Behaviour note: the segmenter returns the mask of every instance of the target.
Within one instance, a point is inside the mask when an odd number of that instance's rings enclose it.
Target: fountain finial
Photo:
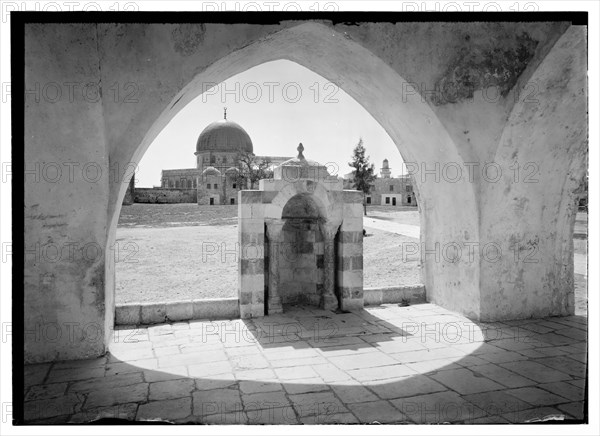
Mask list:
[[[304,148],[301,142],[297,148],[298,152],[299,152],[297,157],[300,159],[305,159],[303,155]]]

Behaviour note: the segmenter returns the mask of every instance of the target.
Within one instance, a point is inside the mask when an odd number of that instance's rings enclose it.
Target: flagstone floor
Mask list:
[[[25,366],[25,419],[32,423],[80,423],[108,417],[136,420],[157,420],[181,423],[236,424],[426,423],[520,423],[548,419],[582,419],[584,415],[587,316],[577,316],[478,324],[432,304],[410,306],[386,305],[351,313],[339,314],[306,307],[287,307],[285,313],[254,320],[196,321],[116,330],[108,356],[97,359]]]

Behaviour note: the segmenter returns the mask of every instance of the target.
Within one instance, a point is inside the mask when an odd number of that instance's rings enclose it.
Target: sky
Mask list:
[[[331,172],[341,176],[352,171],[348,164],[352,157],[352,151],[361,137],[367,153],[379,174],[383,159],[387,157],[394,176],[401,174],[403,161],[396,146],[384,130],[361,105],[334,84],[308,69],[290,61],[280,60],[262,64],[230,78],[199,96],[179,112],[157,137],[147,150],[139,164],[136,179],[136,187],[160,186],[161,169],[195,168],[195,144],[202,130],[210,123],[223,118],[223,108],[227,106],[227,119],[237,122],[247,131],[252,141],[255,155],[296,156],[299,142],[303,144],[305,157],[327,165]]]

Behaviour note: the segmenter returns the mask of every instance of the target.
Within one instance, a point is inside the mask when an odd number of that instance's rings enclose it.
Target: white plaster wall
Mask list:
[[[73,25],[55,33],[46,26],[28,25],[26,31],[26,89],[34,92],[27,94],[25,102],[25,167],[30,173],[25,176],[25,264],[24,299],[25,359],[29,362],[91,357],[103,353],[106,338],[105,319],[112,320],[112,312],[104,309],[113,305],[112,292],[105,293],[105,289],[113,289],[114,283],[105,280],[105,268],[113,268],[112,264],[105,264],[105,252],[110,250],[107,246],[107,212],[109,205],[109,163],[101,101],[95,102],[83,98],[81,91],[83,84],[100,82],[95,28],[85,25]],[[69,97],[64,82],[76,84],[78,90]],[[54,82],[64,93],[59,99],[50,93]],[[36,87],[43,91],[38,99],[35,92]]]
[[[530,78],[538,90],[534,97],[515,106],[501,137],[495,159],[503,169],[520,167],[520,174],[506,170],[498,183],[482,183],[481,209],[482,213],[482,241],[499,243],[504,255],[498,262],[481,261],[482,317],[486,319],[508,319],[572,314],[574,310],[573,257],[573,228],[577,209],[575,192],[585,174],[587,149],[587,119],[586,38],[584,28],[573,26],[566,31]]]
[[[403,95],[403,78],[379,59],[344,34],[317,23],[305,23],[270,35],[228,55],[199,73],[182,91],[172,97],[176,103],[171,108],[155,89],[160,78],[169,77],[165,70],[184,64],[171,77],[186,71],[188,61],[175,52],[164,52],[164,40],[169,38],[165,33],[168,29],[158,27],[145,30],[144,35],[149,43],[141,49],[151,62],[152,69],[143,71],[138,80],[149,84],[140,87],[154,90],[147,97],[151,99],[151,104],[145,104],[143,109],[165,107],[164,112],[156,119],[143,112],[138,114],[135,122],[123,126],[122,116],[115,123],[112,136],[120,136],[117,142],[121,147],[113,151],[120,159],[135,160],[178,110],[202,92],[204,83],[218,82],[258,64],[277,59],[287,59],[298,63],[337,83],[363,106],[384,128],[396,143],[406,160],[421,162],[432,168],[436,162],[463,162],[459,151],[427,103],[419,98],[405,99]],[[477,234],[477,211],[473,185],[464,179],[456,183],[436,183],[422,186],[420,190],[420,207],[424,212],[424,242],[430,247],[441,241],[455,241],[459,244],[467,238],[475,238]],[[428,266],[424,278],[431,300],[475,317],[479,314],[478,289],[478,262],[458,265],[432,261]],[[455,209],[456,203],[461,205],[455,221],[447,219],[447,211]],[[143,129],[149,129],[140,146],[133,147]],[[114,41],[113,29],[106,29],[103,33],[108,40]],[[211,39],[210,53],[218,48],[219,39]],[[165,86],[163,92],[168,96],[177,86],[174,82],[170,88]],[[121,40],[110,45],[111,51],[126,43]],[[367,38],[377,40],[378,32],[374,31]],[[110,66],[122,70],[126,65],[121,64]],[[118,213],[113,215],[112,224],[116,223]],[[155,65],[159,58],[161,62],[160,70]],[[131,137],[134,127],[138,134]]]
[[[472,41],[492,47],[526,28],[541,41],[531,65],[543,65],[546,55],[566,26],[520,23],[496,29],[479,23],[440,24],[429,23],[337,25],[285,22],[276,26],[207,24],[203,25],[146,24],[46,25],[43,30],[32,26],[27,34],[27,83],[74,80],[103,84],[101,105],[84,102],[26,105],[26,161],[71,158],[80,162],[96,160],[123,173],[140,158],[156,136],[181,108],[206,89],[206,83],[217,83],[264,62],[279,59],[292,60],[337,83],[380,123],[397,145],[405,160],[433,168],[436,163],[483,162],[491,157],[508,160],[522,135],[554,130],[563,110],[557,107],[547,121],[530,113],[529,125],[504,127],[514,105],[506,99],[495,105],[475,97],[472,102],[435,106],[419,95],[407,98],[406,81],[424,83],[428,90],[444,72],[448,62],[464,45],[464,32],[470,32]],[[557,269],[571,255],[568,239],[572,221],[568,191],[571,178],[564,168],[579,171],[580,158],[565,160],[569,153],[586,154],[574,145],[548,150],[541,135],[531,142],[530,160],[539,159],[545,166],[544,182],[532,190],[521,184],[519,192],[483,186],[481,181],[427,182],[416,180],[415,189],[421,214],[421,241],[426,249],[447,242],[462,244],[497,238],[510,229],[515,236],[532,229],[544,229],[551,242],[543,242],[544,266],[531,273],[508,264],[483,264],[477,255],[469,262],[448,263],[425,257],[424,280],[429,300],[473,318],[494,317],[497,309],[503,317],[519,315],[513,306],[497,306],[501,281],[524,275],[524,291],[542,271],[550,284],[554,277],[567,277],[570,271]],[[75,184],[59,188],[38,184],[26,183],[26,243],[42,240],[63,241],[69,239],[97,241],[104,250],[114,244],[116,225],[128,179],[116,178],[97,184]],[[107,251],[104,265],[60,263],[52,266],[26,263],[26,328],[41,319],[80,319],[103,324],[105,338],[113,324],[114,258]],[[30,361],[85,357],[103,352],[104,343],[41,344],[29,338],[26,347]],[[499,206],[514,197],[529,198],[540,194],[549,205],[534,212],[539,218],[526,220]],[[562,69],[563,78],[571,79],[540,95],[550,108],[577,89],[577,69]],[[573,44],[553,61],[563,67],[566,54],[584,49],[581,35],[572,34]],[[54,272],[56,280],[51,290],[39,281],[39,273]],[[581,96],[574,95],[564,107],[581,114]],[[526,306],[532,315],[544,298],[532,298]],[[134,83],[134,101],[124,99],[125,85]],[[490,301],[480,302],[480,286],[489,286],[482,293]],[[549,70],[540,68],[540,77],[552,78]],[[109,88],[115,83],[121,92],[117,97]],[[514,109],[512,119],[516,118],[522,109]],[[579,137],[569,137],[573,144],[580,142]],[[572,54],[574,63],[582,59]]]

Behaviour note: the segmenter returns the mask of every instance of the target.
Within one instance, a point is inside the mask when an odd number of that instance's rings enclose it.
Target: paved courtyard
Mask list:
[[[165,420],[178,423],[241,424],[424,423],[518,423],[548,419],[583,419],[586,369],[586,315],[492,323],[476,323],[432,304],[409,306],[386,305],[343,314],[304,307],[286,307],[286,313],[253,320],[199,321],[117,329],[108,356],[97,359],[25,366],[25,419],[31,422],[58,423],[82,423],[106,416],[134,420]]]

